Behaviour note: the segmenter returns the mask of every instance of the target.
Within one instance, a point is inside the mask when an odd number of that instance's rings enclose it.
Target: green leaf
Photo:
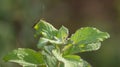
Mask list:
[[[25,48],[27,49],[21,48],[16,49],[18,50],[14,50],[3,58],[5,60],[3,61],[9,62],[13,62],[18,63],[24,67],[36,67],[42,65],[44,65],[43,57],[42,54],[35,51],[31,49]]]
[[[40,38],[38,44],[37,43],[38,48],[43,48],[43,46],[51,44],[57,44],[57,45],[61,44],[65,44],[66,43],[66,39],[68,36],[68,29],[66,27],[62,26],[59,30],[56,37],[55,35],[54,38],[55,39],[49,39],[44,37]]]
[[[48,44],[48,40],[45,39],[47,38],[40,38],[38,42],[37,47],[42,49],[44,46]]]
[[[53,39],[55,35],[56,37],[57,33],[58,30],[57,29],[47,22],[43,20],[40,20],[34,27],[34,28],[36,31],[36,32],[35,36],[42,35],[44,37],[49,39]]]
[[[54,56],[52,53],[52,50],[55,48],[52,46],[45,46],[43,52],[42,50],[43,57],[44,55],[44,60],[46,64],[47,67],[57,67],[58,61]]]
[[[76,61],[80,61],[81,57],[80,59],[80,56],[74,55],[65,55],[64,58],[70,60]],[[74,59],[71,59],[72,58]]]
[[[58,60],[60,63],[58,67],[91,67],[90,64],[89,64],[80,58],[79,56],[75,55],[67,55],[63,57],[62,58],[62,54],[60,54],[60,52],[56,50],[54,50],[52,51],[54,55]],[[61,62],[62,62],[62,63],[61,64]],[[63,66],[63,64],[64,64],[64,65]],[[85,64],[87,65],[84,65]]]
[[[92,43],[98,41],[104,41],[102,40],[106,39],[110,37],[108,33],[99,31],[98,29],[90,27],[84,27],[80,29],[75,32],[76,33],[72,35],[71,38],[71,39],[75,44],[80,43]]]
[[[91,65],[87,62],[80,58],[79,56],[75,55],[68,55],[64,57],[65,59],[64,64],[65,62],[65,67],[91,67]]]
[[[68,38],[69,33],[68,29],[66,27],[62,26],[58,31],[57,37],[63,42],[66,41],[67,36]]]
[[[45,38],[40,38],[38,43],[37,46],[38,48],[42,48],[47,45],[51,45],[55,46],[57,43],[57,45],[62,44],[64,43],[62,42],[61,41],[57,39],[58,40],[53,40]]]
[[[53,56],[45,52],[44,53],[44,59],[46,60],[44,60],[47,66],[48,67],[57,67],[58,62],[56,58]]]
[[[80,29],[75,32],[76,33],[71,36],[71,41],[73,42],[71,48],[70,46],[68,50],[66,50],[67,52],[66,53],[72,54],[80,52],[90,51],[97,50],[99,49],[101,45],[101,41],[102,41],[110,37],[108,33],[99,31],[98,29],[91,27],[84,27]]]

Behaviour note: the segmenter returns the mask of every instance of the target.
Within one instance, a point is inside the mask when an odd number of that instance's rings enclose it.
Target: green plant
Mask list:
[[[84,27],[80,29],[79,29],[69,38],[68,39],[69,32],[67,28],[63,26],[59,29],[59,30],[55,28],[50,24],[43,20],[41,20],[34,26],[35,32],[35,37],[40,37],[39,41],[38,42],[37,46],[40,50],[39,51],[35,51],[31,49],[27,48],[19,48],[15,50],[14,50],[6,55],[3,59],[7,62],[13,62],[18,63],[24,67],[91,67],[90,64],[83,60],[80,56],[76,55],[76,53],[90,51],[98,50],[100,48],[101,44],[102,41],[110,37],[108,33],[99,31],[98,29],[91,27]]]

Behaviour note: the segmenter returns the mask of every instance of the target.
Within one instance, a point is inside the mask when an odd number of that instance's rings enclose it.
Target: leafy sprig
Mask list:
[[[90,51],[94,51],[99,49],[101,45],[101,42],[110,37],[108,33],[104,32],[101,31],[93,27],[84,27],[79,29],[69,38],[68,39],[69,34],[69,30],[65,27],[63,26],[59,29],[57,29],[54,27],[49,23],[43,20],[41,20],[34,26],[35,32],[35,37],[39,37],[40,38],[37,45],[38,48],[42,50],[38,51],[35,51],[31,49],[27,48],[19,48],[14,50],[8,54],[2,59],[7,62],[14,62],[19,64],[23,66],[24,67],[90,67],[92,66],[80,57],[81,56],[76,55],[76,53]]]

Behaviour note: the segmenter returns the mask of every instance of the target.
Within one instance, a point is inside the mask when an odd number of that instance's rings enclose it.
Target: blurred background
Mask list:
[[[54,25],[57,29],[58,28],[62,25],[66,26],[70,30],[70,34],[75,32],[78,28],[88,26],[96,27],[102,31],[108,32],[111,36],[111,38],[107,40],[104,41],[100,50],[91,52],[81,53],[80,52],[81,57],[87,61],[94,67],[120,67],[120,39],[119,41],[120,33],[120,0],[0,0],[0,67],[21,67],[17,64],[10,63],[6,63],[2,61],[2,57],[8,53],[8,52],[20,47],[23,48],[29,48],[37,50],[36,46],[37,42],[37,38],[36,40],[33,35],[34,33],[33,25],[40,19],[43,18],[47,21]]]

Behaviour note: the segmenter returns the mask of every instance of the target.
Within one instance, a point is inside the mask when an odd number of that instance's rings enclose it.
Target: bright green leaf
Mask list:
[[[47,38],[40,38],[37,45],[38,48],[42,48],[46,45],[48,44],[48,40],[45,39]]]
[[[69,56],[71,55],[68,56],[64,58],[66,59],[63,61],[65,64],[65,66],[63,67],[91,67],[91,65],[82,59],[78,57],[80,56],[74,55]]]
[[[79,56],[76,55],[66,55],[66,56],[62,57],[62,54],[60,54],[60,52],[56,50],[54,50],[52,51],[54,55],[58,59],[59,62],[62,62],[61,64],[59,64],[60,66],[57,67],[92,67],[90,66],[91,65],[84,61]],[[86,65],[84,65],[86,63]],[[64,63],[62,64],[62,63]],[[63,65],[64,64],[64,66]]]
[[[55,35],[56,37],[57,33],[58,30],[52,26],[52,25],[47,22],[43,20],[40,20],[34,27],[34,28],[36,31],[35,37],[36,36],[41,35],[45,37],[45,38],[52,39],[54,38]]]
[[[100,48],[101,44],[100,42],[110,37],[108,33],[99,31],[98,29],[90,27],[84,27],[80,29],[75,32],[76,33],[71,36],[71,40],[73,43],[71,44],[74,44],[70,47],[68,48],[70,49],[66,50],[67,52],[65,53],[70,53],[71,54],[81,52],[89,51],[98,50]]]
[[[45,38],[40,38],[38,43],[37,46],[38,48],[42,48],[46,45],[51,45],[55,46],[52,44],[58,44],[56,45],[60,44],[64,44],[59,40],[53,40]]]
[[[46,63],[48,67],[57,67],[58,62],[56,58],[53,56],[44,52],[44,59],[46,60],[44,60]]]
[[[55,47],[48,45],[50,46],[45,46],[43,52],[42,50],[43,57],[44,55],[44,60],[46,64],[47,67],[57,67],[58,61],[54,56],[53,57],[52,51],[54,48]]]
[[[57,37],[63,42],[66,41],[67,36],[68,38],[69,33],[68,29],[66,27],[62,26],[58,31]]]
[[[70,60],[76,61],[80,61],[81,57],[80,59],[80,56],[74,55],[65,55],[64,58]],[[73,58],[75,59],[70,59]]]
[[[4,60],[7,62],[13,62],[18,63],[24,67],[29,67],[27,66],[32,67],[36,67],[44,64],[43,59],[43,58],[42,54],[35,51],[31,49],[25,48],[27,49],[22,48],[18,48],[18,49],[13,51],[4,57]]]
[[[76,33],[71,36],[71,40],[72,40],[74,44],[78,44],[79,42],[79,44],[84,43],[92,43],[98,41],[104,41],[102,40],[106,39],[110,37],[108,33],[99,31],[98,29],[90,27],[84,27],[80,29],[75,32]]]

